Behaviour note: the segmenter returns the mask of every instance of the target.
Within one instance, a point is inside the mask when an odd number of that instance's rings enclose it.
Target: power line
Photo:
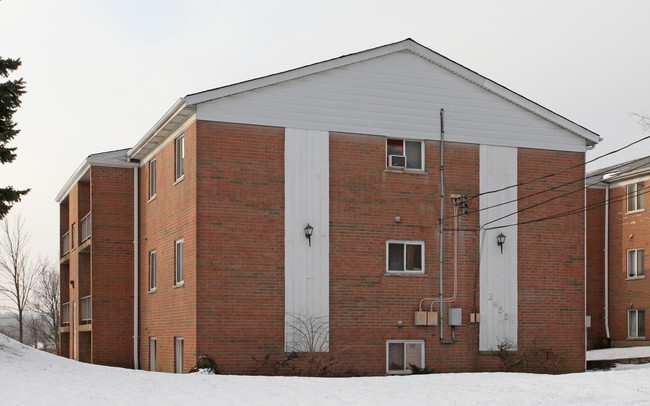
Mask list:
[[[650,134],[648,136],[641,138],[626,145],[622,147],[592,159],[583,163],[578,164],[564,169],[554,173],[549,174],[524,182],[520,182],[512,185],[497,189],[479,193],[469,198],[471,200],[483,195],[490,194],[506,190],[538,181],[552,177],[560,174],[565,173],[572,169],[587,165],[587,164],[592,163],[600,159],[621,151],[634,145],[650,138]]]
[[[584,190],[591,186],[593,186],[601,182],[599,179],[598,181],[584,186],[580,188],[570,191],[524,208],[518,210],[512,213],[503,216],[496,219],[491,220],[482,225],[483,228],[487,225],[506,218],[519,213],[542,205],[547,203],[570,195]],[[573,181],[544,191],[535,193],[524,197],[520,199],[516,199],[515,201],[545,192],[556,189],[559,187],[565,186],[569,184],[577,182]],[[643,164],[636,167],[630,169],[624,173],[637,169],[640,167],[646,165],[645,161]],[[578,181],[583,180],[587,177],[578,180]]]

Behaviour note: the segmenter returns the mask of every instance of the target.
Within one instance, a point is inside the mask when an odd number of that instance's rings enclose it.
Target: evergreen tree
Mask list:
[[[17,109],[21,105],[20,98],[25,92],[25,84],[22,78],[17,80],[10,80],[0,83],[0,164],[11,163],[16,157],[16,148],[6,146],[19,132],[12,118]],[[29,189],[23,190],[16,190],[11,185],[4,188],[0,188],[0,220],[4,217],[10,209],[14,203],[20,201],[21,197],[29,192]],[[0,77],[7,78],[11,72],[17,69],[21,64],[20,58],[16,59],[4,59],[0,56]]]

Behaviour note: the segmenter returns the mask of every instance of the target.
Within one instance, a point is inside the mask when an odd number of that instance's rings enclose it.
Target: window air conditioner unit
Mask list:
[[[392,167],[405,168],[406,162],[405,163],[406,159],[405,156],[401,155],[389,155],[389,167]]]

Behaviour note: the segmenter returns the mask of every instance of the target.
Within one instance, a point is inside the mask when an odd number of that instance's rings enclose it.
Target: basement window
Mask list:
[[[387,273],[424,273],[424,242],[420,241],[402,241],[388,240],[386,249],[387,261]]]
[[[175,373],[182,374],[183,372],[183,353],[184,341],[183,337],[176,337],[175,340]]]
[[[386,370],[387,374],[408,374],[412,373],[411,369],[411,365],[414,365],[420,368],[424,367],[424,340],[388,340],[386,346]]]
[[[644,276],[644,249],[632,249],[627,251],[627,278],[635,278],[639,277]]]
[[[628,319],[628,338],[645,338],[645,310],[629,309],[627,313]]]
[[[626,193],[627,199],[627,212],[632,212],[642,210],[644,209],[644,198],[643,200],[644,192],[644,182],[638,182],[633,184],[627,185]]]
[[[423,171],[424,153],[423,142],[418,140],[386,139],[386,167],[389,169],[410,169]]]

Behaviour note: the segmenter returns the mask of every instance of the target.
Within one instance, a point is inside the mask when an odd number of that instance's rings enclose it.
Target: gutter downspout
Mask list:
[[[444,216],[444,109],[440,109],[440,200],[439,241],[439,281],[440,289],[439,293],[440,299],[440,340],[444,340],[444,311],[443,288],[443,265],[444,261],[443,254],[443,238]]]
[[[610,185],[609,183],[606,184],[605,203],[605,231],[604,264],[604,289],[605,303],[604,307],[605,315],[605,324],[607,343],[608,347],[612,346],[611,345],[611,341],[609,325],[609,303],[608,296],[609,292],[608,281],[608,269],[609,255],[608,251],[609,241],[609,197]]]
[[[588,330],[586,326],[587,306],[587,225],[587,195],[588,189],[586,186],[583,190],[584,210],[583,209],[584,232],[583,246],[584,270],[584,318],[584,345],[585,355],[588,348]],[[587,360],[585,356],[584,366],[587,371]]]
[[[138,276],[139,248],[139,231],[138,226],[139,212],[138,208],[139,198],[138,190],[139,188],[138,167],[134,167],[134,206],[133,210],[134,216],[134,292],[134,313],[133,317],[134,323],[134,369],[139,369],[139,321],[138,317],[139,313],[139,280]]]

